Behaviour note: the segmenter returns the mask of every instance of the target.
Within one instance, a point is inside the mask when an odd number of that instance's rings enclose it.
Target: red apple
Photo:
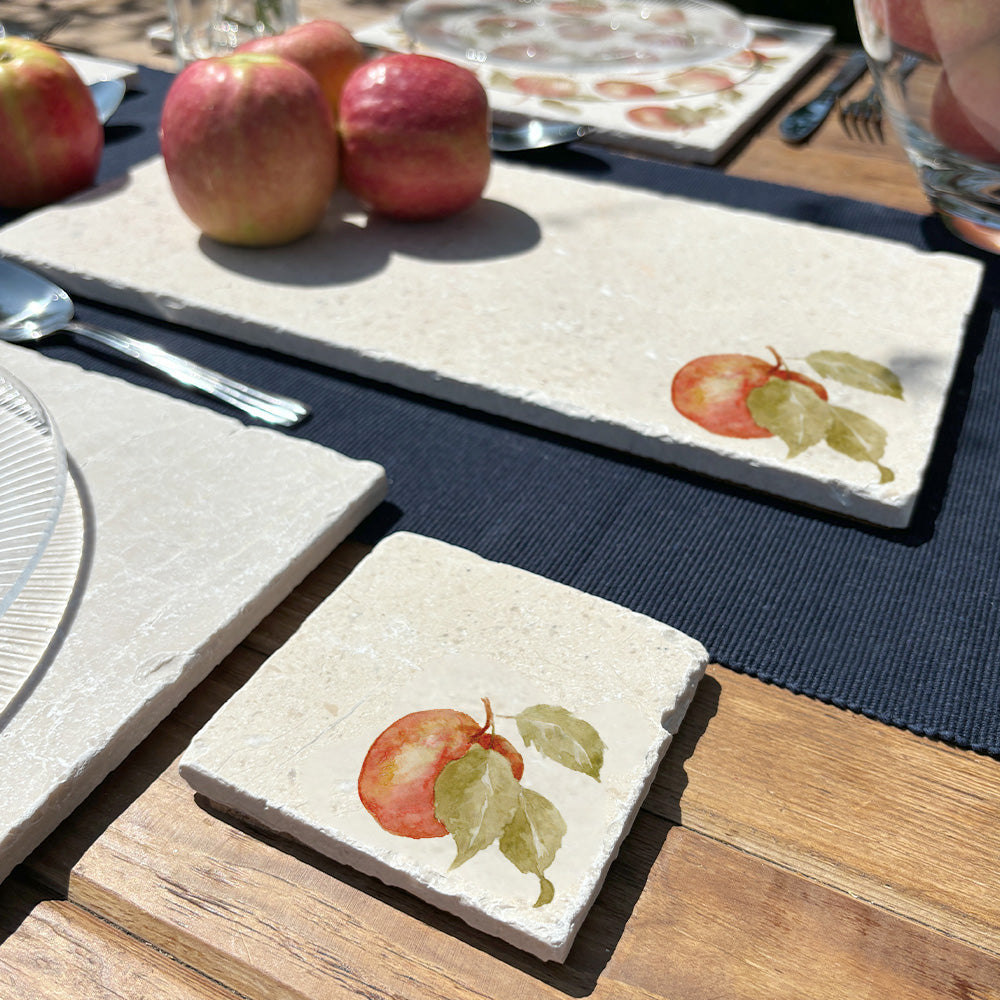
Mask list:
[[[868,0],[867,6],[874,21],[896,45],[938,61],[1000,33],[1000,5],[994,0]]]
[[[365,61],[365,49],[343,25],[330,20],[318,19],[295,25],[281,34],[254,39],[238,47],[237,52],[255,52],[279,55],[300,65],[315,77],[336,115],[343,86],[351,72]]]
[[[510,764],[515,779],[520,780],[524,769],[523,758],[504,737],[493,734],[493,717],[489,702],[484,700],[487,711],[487,723],[481,727],[470,715],[450,709],[438,709],[414,712],[397,720],[376,738],[367,753],[358,778],[359,796],[366,809],[384,829],[393,834],[419,839],[445,836],[448,831],[435,814],[434,786],[445,765],[463,757],[474,744],[495,750],[504,756]]]
[[[490,116],[486,92],[472,71],[438,58],[414,54],[393,54],[368,62],[352,72],[341,95],[340,122],[344,184],[373,211],[398,220],[413,221],[441,219],[471,206],[480,198],[489,176],[491,157],[489,142]]]
[[[829,398],[825,388],[808,377],[788,370],[779,359],[773,362],[742,354],[723,354],[698,357],[677,371],[672,384],[672,402],[679,412],[707,430],[720,435],[747,439],[769,437],[773,434],[755,422],[747,404],[749,392],[764,385],[773,377],[788,380],[808,386],[823,400]]]
[[[867,0],[867,8],[872,20],[897,46],[936,60],[941,57],[931,32],[930,26],[925,15],[923,0]]]
[[[938,79],[932,99],[930,129],[944,145],[958,152],[989,163],[1000,164],[1000,41],[968,49],[962,54],[950,57]]]
[[[103,150],[104,134],[89,90],[71,65],[53,49],[41,43],[13,36],[0,37],[0,206],[8,208],[33,208],[62,199],[90,185],[96,176]]]
[[[246,246],[272,246],[290,242],[312,231],[323,217],[337,181],[338,153],[336,130],[331,109],[316,80],[301,67],[276,55],[236,53],[191,63],[175,78],[165,99],[161,121],[161,147],[170,184],[180,207],[203,233],[222,242]]]

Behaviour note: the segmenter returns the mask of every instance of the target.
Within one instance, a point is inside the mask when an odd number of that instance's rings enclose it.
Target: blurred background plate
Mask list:
[[[43,406],[23,384],[5,369],[0,368],[0,620],[15,600],[41,558],[55,528],[65,496],[67,473],[65,452],[57,428]]]
[[[401,11],[401,22],[410,38],[432,52],[478,64],[563,72],[642,71],[682,67],[718,60],[742,51],[751,39],[751,31],[741,14],[726,5],[700,0],[588,0],[488,0],[474,4],[457,0],[416,0]]]

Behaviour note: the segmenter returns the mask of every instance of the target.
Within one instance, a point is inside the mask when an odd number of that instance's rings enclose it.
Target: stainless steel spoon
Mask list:
[[[305,418],[311,410],[306,405],[293,399],[261,390],[229,378],[165,350],[157,345],[88,324],[74,321],[74,306],[68,295],[60,288],[37,274],[0,257],[0,340],[16,343],[29,343],[58,332],[67,332],[115,351],[177,383],[205,393],[242,411],[257,420],[274,426],[293,426]]]
[[[97,110],[99,119],[102,124],[106,123],[118,108],[126,91],[126,84],[121,78],[93,82],[89,88]]]
[[[566,122],[555,122],[532,119],[516,125],[504,125],[493,123],[491,134],[490,145],[493,150],[501,152],[511,152],[538,149],[571,142],[589,135],[594,131],[593,127]]]

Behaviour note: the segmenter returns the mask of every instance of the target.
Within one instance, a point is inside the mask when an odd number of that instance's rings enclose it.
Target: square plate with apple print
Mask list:
[[[703,675],[708,655],[698,642],[662,623],[511,566],[489,562],[465,550],[417,535],[400,532],[385,539],[195,738],[181,762],[181,772],[193,787],[219,806],[415,895],[545,960],[563,961],[595,898]]]
[[[746,18],[753,34],[748,48],[710,63],[652,71],[556,72],[470,64],[487,90],[496,121],[513,122],[528,117],[582,124],[597,129],[590,138],[602,144],[691,162],[716,163],[819,62],[833,41],[834,33],[830,27],[794,24],[770,19]],[[370,47],[395,51],[428,51],[414,45],[395,17],[356,32],[357,38]]]

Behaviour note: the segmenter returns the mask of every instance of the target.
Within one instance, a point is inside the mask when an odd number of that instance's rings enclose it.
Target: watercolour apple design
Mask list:
[[[417,840],[451,835],[457,848],[452,870],[493,844],[523,873],[537,876],[540,887],[535,907],[551,903],[556,890],[544,874],[556,856],[568,827],[554,804],[545,796],[521,783],[525,768],[523,757],[510,741],[495,732],[495,717],[489,699],[483,698],[487,718],[481,725],[465,712],[444,708],[416,711],[394,721],[371,743],[358,777],[358,798],[375,821],[388,833]],[[592,725],[558,706],[540,704],[527,708],[512,718],[522,742],[555,762],[599,781],[606,746]]]
[[[435,815],[434,786],[447,764],[465,756],[474,745],[497,752],[506,760],[514,779],[519,781],[524,771],[523,759],[509,741],[493,733],[493,716],[490,704],[486,701],[487,719],[481,726],[470,715],[450,709],[437,709],[414,712],[396,721],[377,738],[368,751],[358,782],[359,795],[365,807],[384,829],[391,833],[416,839],[447,836],[447,828]]]
[[[894,473],[881,464],[887,439],[886,430],[863,414],[831,403],[826,387],[811,377],[789,369],[784,359],[771,347],[774,362],[748,355],[733,353],[701,356],[687,363],[674,376],[671,391],[674,407],[684,416],[715,435],[745,439],[779,437],[788,447],[788,458],[796,457],[808,448],[823,441],[834,450],[854,460],[872,462],[878,470],[881,484],[893,481]],[[858,389],[903,400],[901,380],[888,368],[845,351],[816,351],[804,359],[818,376]]]

